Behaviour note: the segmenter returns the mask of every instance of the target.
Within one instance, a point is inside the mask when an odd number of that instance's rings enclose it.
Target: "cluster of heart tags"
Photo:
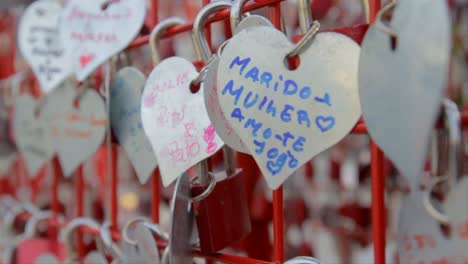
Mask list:
[[[111,1],[71,0],[64,6],[59,0],[39,0],[30,5],[22,17],[18,32],[19,48],[35,73],[46,96],[39,102],[27,95],[22,95],[16,100],[14,127],[16,142],[25,159],[29,173],[33,175],[57,153],[65,176],[70,176],[76,168],[98,149],[110,128],[127,153],[142,183],[146,182],[157,165],[160,169],[163,185],[168,186],[190,168],[206,159],[224,147],[253,156],[270,188],[276,189],[295,171],[318,154],[331,147],[348,135],[362,114],[370,136],[408,179],[412,187],[417,186],[425,159],[429,139],[440,108],[447,82],[451,45],[450,18],[445,0],[401,0],[383,8],[368,29],[361,46],[348,36],[334,32],[318,32],[318,27],[311,26],[297,45],[290,42],[285,34],[275,28],[263,17],[252,15],[231,20],[233,37],[226,41],[215,55],[211,53],[204,37],[203,25],[212,10],[204,7],[195,20],[193,38],[198,57],[206,66],[199,72],[192,62],[180,57],[171,57],[159,62],[156,45],[157,37],[170,26],[186,23],[182,18],[170,18],[160,22],[152,32],[150,43],[155,67],[147,78],[135,68],[125,67],[112,74],[107,70],[105,84],[108,113],[101,95],[92,89],[76,89],[70,76],[81,82],[87,80],[99,67],[124,50],[138,34],[144,21],[146,8],[144,0]],[[297,68],[292,69],[284,62],[291,57],[300,58]],[[232,1],[217,1],[217,9],[233,6]],[[392,7],[394,15],[389,23],[382,20]],[[191,87],[199,85],[198,91],[193,93]],[[394,38],[397,46],[391,45]]]
[[[412,183],[417,182],[427,149],[427,142],[439,110],[446,83],[451,43],[449,15],[445,1],[436,1],[422,11],[419,6],[426,4],[424,0],[413,1],[405,0],[396,4],[391,22],[386,25],[382,20],[383,8],[374,24],[370,26],[360,46],[351,38],[336,32],[304,32],[313,37],[303,38],[303,46],[295,55],[301,59],[297,69],[289,69],[284,60],[300,45],[291,43],[285,35],[273,27],[268,20],[258,16],[248,16],[232,27],[235,33],[217,54],[206,53],[203,31],[194,33],[195,48],[206,65],[199,73],[190,61],[176,56],[155,62],[155,67],[147,78],[135,68],[122,68],[111,77],[107,101],[110,106],[110,124],[115,135],[128,153],[141,182],[145,182],[157,165],[160,169],[165,187],[188,169],[212,155],[225,145],[237,151],[252,155],[258,164],[269,186],[275,190],[296,170],[316,155],[339,142],[350,132],[362,114],[371,137]],[[78,81],[84,81],[102,64],[126,48],[138,33],[144,20],[145,0],[114,2],[103,10],[104,1],[70,1],[64,6],[56,0],[41,0],[30,5],[22,17],[18,32],[20,50],[37,76],[43,91],[47,95],[39,105],[26,95],[17,99],[15,125],[16,139],[32,175],[57,152],[66,176],[97,149],[104,137],[108,117],[101,97],[90,88],[77,92],[69,78],[72,72]],[[440,21],[424,31],[419,31],[420,25],[435,18]],[[195,94],[189,89],[196,78],[201,87]],[[390,43],[394,33],[399,38],[396,49]],[[151,43],[154,54],[158,51],[154,39]],[[165,30],[163,21],[154,29]],[[425,105],[425,111],[419,111],[419,105]],[[416,97],[420,104],[413,104]]]

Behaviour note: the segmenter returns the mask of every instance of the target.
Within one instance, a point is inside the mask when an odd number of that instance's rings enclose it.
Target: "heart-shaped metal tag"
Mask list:
[[[104,139],[107,119],[104,103],[100,96],[93,89],[88,89],[79,96],[77,106],[74,105],[75,94],[74,87],[70,85],[63,85],[51,94],[43,108],[43,112],[46,119],[49,132],[55,138],[54,143],[61,165],[65,177],[69,177],[76,168],[96,151]]]
[[[217,73],[219,62],[219,57],[215,57],[210,63],[202,83],[204,93],[206,109],[209,117],[219,137],[230,147],[239,152],[248,153],[248,149],[234,130],[223,113],[219,104],[217,89]],[[272,26],[271,22],[262,16],[254,15],[250,15],[242,20],[236,28],[236,34],[246,28],[257,26]]]
[[[158,161],[163,184],[167,186],[188,169],[192,166],[215,153],[223,146],[223,142],[218,136],[208,117],[204,104],[204,98],[202,89],[195,93],[190,91],[190,82],[199,75],[192,63],[180,57],[172,57],[163,61],[155,67],[149,76],[144,89],[141,104],[141,112],[144,129],[152,145]]]
[[[300,56],[300,66],[295,70],[289,70],[285,65],[286,55],[295,47],[283,33],[271,27],[260,26],[245,29],[233,37],[224,48],[218,67],[218,95],[221,107],[228,121],[246,145],[258,164],[270,188],[276,189],[297,169],[317,154],[335,144],[349,133],[359,118],[360,112],[357,83],[357,72],[359,53],[359,47],[352,39],[337,33],[318,33],[310,45]]]
[[[453,243],[443,236],[439,223],[428,214],[424,206],[423,199],[423,192],[416,191],[411,193],[402,201],[398,219],[398,247],[400,263],[453,263],[451,262],[440,262],[447,259],[453,255]]]
[[[124,49],[133,40],[140,30],[143,23],[146,12],[145,0],[108,1],[108,0],[70,0],[62,13],[61,22],[61,31],[63,35],[64,44],[72,49],[73,68],[78,80],[82,81],[100,65],[113,55]]]
[[[145,183],[151,175],[157,164],[156,158],[150,142],[144,132],[141,117],[140,109],[141,95],[145,82],[145,77],[137,68],[127,67],[120,70],[113,79],[110,90],[111,101],[111,123],[113,131],[120,143],[122,145],[134,167],[140,182]]]
[[[36,259],[34,264],[58,264],[60,263],[58,259],[53,255],[49,253],[47,253],[40,256]]]
[[[363,40],[359,66],[359,87],[360,99],[364,118],[370,135],[400,171],[404,175],[408,178],[412,186],[416,186],[425,160],[428,142],[442,99],[448,76],[448,67],[451,45],[450,20],[445,0],[399,0],[393,14],[392,20],[390,25],[397,35],[395,51],[392,47],[392,37],[382,30],[379,23],[372,25],[367,32]]]
[[[19,48],[22,54],[31,66],[39,81],[41,89],[44,93],[48,93],[67,77],[72,71],[72,63],[70,51],[70,46],[63,45],[59,32],[59,19],[62,9],[60,2],[56,0],[41,0],[32,3],[25,11],[22,17],[18,30],[18,42]]]
[[[54,156],[54,148],[48,131],[42,118],[36,116],[36,110],[38,103],[30,94],[23,94],[17,98],[15,103],[14,128],[15,138],[18,148],[24,156],[25,161],[30,177],[35,177],[37,173],[42,166]]]

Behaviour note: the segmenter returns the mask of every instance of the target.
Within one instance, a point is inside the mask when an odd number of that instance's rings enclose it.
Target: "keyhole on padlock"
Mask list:
[[[289,69],[290,71],[294,71],[295,70],[299,67],[300,63],[300,56],[290,56],[292,57],[286,56],[283,62],[284,62],[285,67]]]

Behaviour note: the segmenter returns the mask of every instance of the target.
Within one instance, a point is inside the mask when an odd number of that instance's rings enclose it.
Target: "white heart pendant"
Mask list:
[[[64,43],[73,50],[73,68],[77,78],[80,82],[85,79],[100,65],[112,56],[125,48],[137,35],[143,23],[146,12],[145,0],[107,1],[109,0],[70,0],[62,13],[61,22],[61,30],[63,35]],[[104,4],[111,2],[105,9]]]
[[[27,169],[30,177],[35,177],[37,173],[42,166],[54,156],[54,148],[42,118],[40,117],[36,117],[36,108],[38,103],[30,94],[25,94],[18,97],[15,102],[14,129],[15,137],[18,149],[20,150],[24,157]]]
[[[111,123],[113,131],[118,140],[125,150],[137,173],[140,183],[145,183],[151,175],[157,165],[156,158],[150,142],[144,132],[141,118],[140,107],[142,90],[145,84],[145,76],[135,68],[127,67],[120,70],[113,79],[110,90],[111,100]]]
[[[351,39],[338,33],[318,33],[311,44],[300,56],[300,66],[295,70],[289,70],[284,63],[286,55],[294,46],[281,32],[273,28],[260,26],[246,29],[234,36],[225,47],[219,63],[218,72],[218,95],[221,107],[228,121],[245,144],[259,165],[270,188],[276,189],[298,168],[320,152],[334,145],[349,133],[360,116],[357,82],[357,70],[360,47]]]
[[[370,135],[377,144],[393,162],[400,172],[408,178],[412,186],[416,186],[425,160],[429,138],[436,119],[447,82],[451,44],[450,21],[445,0],[400,0],[395,8],[390,26],[399,35],[396,44],[396,49],[392,50],[391,37],[385,33],[375,24],[371,26],[367,32],[363,41],[359,67],[359,91],[364,120]]]
[[[211,124],[205,108],[202,88],[196,93],[190,92],[190,83],[198,74],[192,63],[179,57],[172,57],[163,61],[155,67],[149,76],[144,89],[141,104],[141,114],[144,129],[151,143],[159,164],[163,184],[167,186],[193,165],[209,157],[222,147],[223,143],[216,133],[215,129]]]
[[[217,72],[219,64],[219,58],[217,57],[210,63],[202,83],[204,93],[206,109],[209,117],[219,137],[230,147],[239,152],[248,153],[248,149],[234,130],[228,121],[221,109],[219,102],[217,90]],[[271,22],[262,16],[254,15],[250,15],[242,20],[237,27],[235,34],[236,34],[246,28],[258,26],[272,26]]]
[[[104,103],[100,96],[93,89],[88,89],[80,95],[77,106],[74,105],[75,94],[74,87],[70,85],[63,85],[51,94],[43,109],[49,131],[55,139],[54,143],[61,165],[65,177],[69,177],[81,163],[88,159],[98,148],[104,139],[107,119]]]
[[[62,11],[62,7],[59,1],[53,0],[42,0],[31,3],[25,11],[21,19],[18,30],[18,42],[19,48],[22,54],[28,62],[39,81],[42,92],[47,93],[53,89],[67,77],[72,71],[72,63],[70,51],[70,46],[63,45],[59,32],[59,18]]]

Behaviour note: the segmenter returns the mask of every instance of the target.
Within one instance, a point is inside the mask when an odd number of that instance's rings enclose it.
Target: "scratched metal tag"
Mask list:
[[[243,30],[233,37],[225,47],[220,59],[217,77],[218,94],[220,105],[228,121],[245,144],[258,164],[270,188],[276,189],[296,170],[316,155],[337,143],[350,132],[360,116],[360,109],[357,84],[357,76],[359,52],[359,47],[352,39],[337,33],[320,33],[316,35],[310,45],[300,56],[301,63],[297,69],[292,71],[286,68],[284,61],[287,53],[292,50],[294,46],[283,33],[271,27],[259,26]]]
[[[169,246],[169,257],[170,263],[192,263],[191,242],[192,233],[194,228],[194,216],[191,201],[190,183],[189,176],[185,173],[177,180],[172,200],[171,209],[172,213]]]
[[[397,238],[400,263],[435,263],[435,261],[440,261],[444,258],[451,255],[451,243],[443,236],[439,223],[428,214],[423,203],[423,192],[417,191],[409,194],[401,203],[401,208],[399,212],[398,227],[398,234]]]
[[[142,262],[140,263],[147,263],[160,264],[160,258],[158,249],[152,233],[147,227],[142,224],[135,225],[134,236],[137,242],[138,250],[138,257]]]
[[[53,255],[48,253],[40,256],[35,260],[34,264],[59,264],[59,262],[57,258]]]
[[[59,158],[64,176],[69,177],[76,168],[96,151],[104,139],[107,119],[104,102],[97,92],[91,89],[87,89],[80,97],[77,108],[74,105],[74,87],[69,85],[64,85],[52,93],[43,107],[43,113],[50,133],[54,139],[53,142]]]
[[[398,35],[395,51],[391,47],[391,39],[389,35],[381,31],[375,24],[369,28],[363,41],[359,69],[359,90],[364,119],[370,135],[400,171],[403,175],[407,177],[413,187],[417,185],[425,160],[429,138],[437,116],[447,83],[451,43],[450,19],[446,1],[442,0],[400,0],[395,8],[390,26],[395,30]]]
[[[106,0],[70,0],[62,12],[60,29],[63,34],[63,43],[72,50],[73,69],[79,82],[87,78],[98,66],[115,54],[123,50],[138,34],[143,24],[146,13],[146,1],[142,0],[110,1]]]
[[[218,135],[224,142],[226,144],[238,152],[248,153],[248,149],[237,134],[235,132],[222,111],[219,101],[217,90],[217,73],[219,61],[217,56],[209,65],[207,72],[203,80],[202,85],[204,93],[205,102],[205,106],[209,117]],[[246,28],[257,26],[272,26],[271,22],[263,16],[251,15],[242,20],[237,27],[235,33],[236,34]]]
[[[137,68],[127,67],[120,70],[115,76],[112,81],[110,89],[111,103],[111,123],[113,131],[115,135],[126,152],[135,169],[140,183],[145,183],[149,178],[157,165],[156,157],[153,150],[150,142],[144,132],[142,123],[140,109],[141,95],[145,82],[145,77]]]
[[[455,263],[468,263],[468,192],[468,177],[464,176],[452,189],[444,203],[444,207],[449,219],[451,227],[451,237],[450,235],[453,255],[451,256]]]
[[[151,143],[157,158],[164,186],[167,186],[188,169],[200,161],[205,159],[213,154],[223,146],[223,142],[218,136],[210,121],[204,105],[203,91],[201,90],[194,94],[190,89],[190,83],[198,74],[192,63],[180,57],[172,57],[163,61],[154,68],[146,82],[141,101],[141,114],[144,129]]]
[[[54,156],[54,148],[43,119],[36,116],[36,110],[38,103],[30,94],[25,94],[20,96],[16,99],[15,106],[14,123],[13,125],[16,142],[18,148],[23,155],[26,165],[30,177],[35,177],[37,172]]]
[[[48,93],[72,73],[72,63],[70,46],[63,45],[61,37],[59,33],[59,18],[62,11],[62,6],[59,0],[41,0],[32,3],[25,11],[21,19],[18,30],[18,42],[19,48],[22,54],[28,62],[39,81],[41,89],[44,93]]]

